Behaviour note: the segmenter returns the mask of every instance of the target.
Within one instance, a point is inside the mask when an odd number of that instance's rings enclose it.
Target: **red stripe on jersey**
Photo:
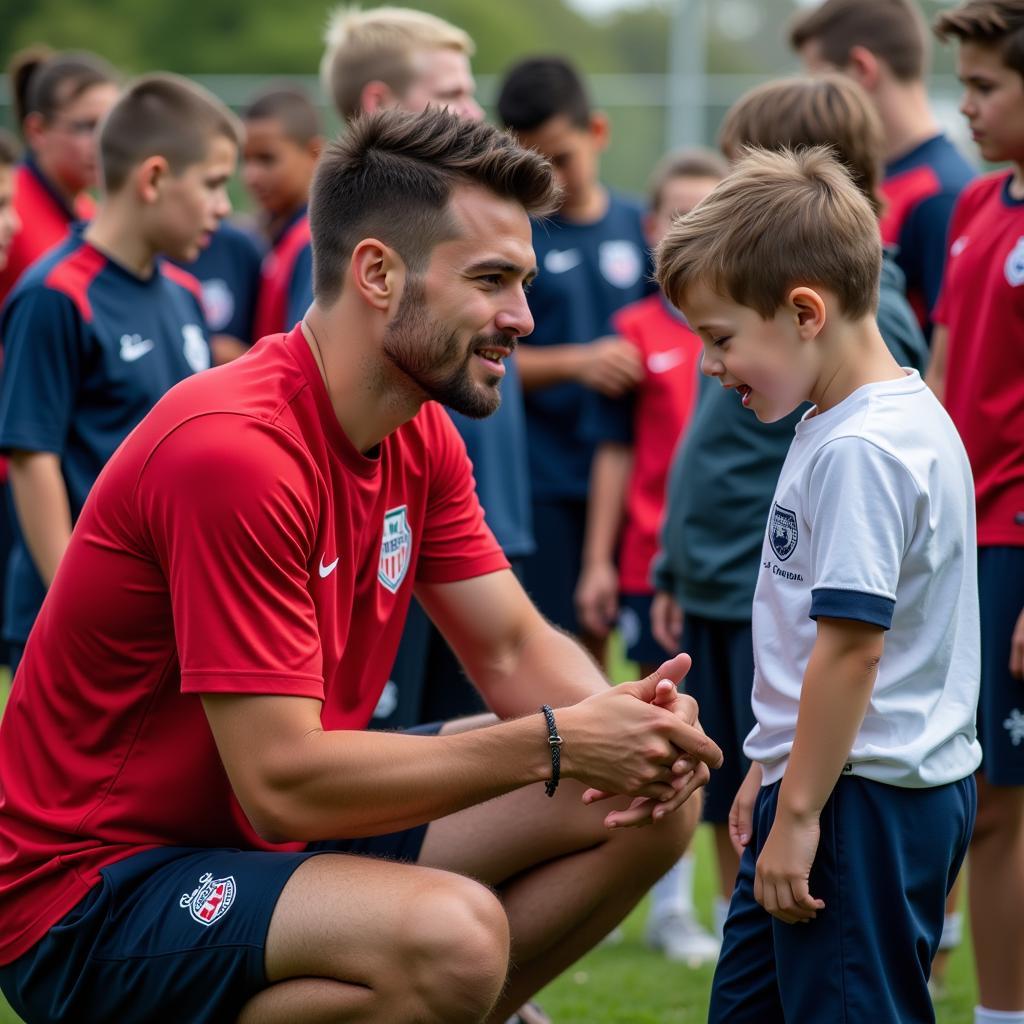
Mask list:
[[[201,307],[203,301],[202,288],[200,283],[193,275],[167,260],[161,260],[159,264],[160,274],[191,292]]]
[[[298,255],[310,240],[309,218],[304,214],[290,227],[264,259],[262,267],[262,277],[255,315],[253,336],[257,339],[289,330],[294,325],[286,323],[289,287]]]
[[[106,265],[106,257],[90,245],[84,244],[70,255],[52,268],[45,280],[46,286],[63,293],[72,299],[85,322],[91,322],[92,310],[88,295],[88,289],[92,282]]]
[[[888,245],[897,243],[904,223],[915,207],[924,200],[940,192],[942,185],[935,171],[929,166],[921,166],[889,177],[882,183],[880,190],[886,203],[880,222],[880,226],[883,242]]]

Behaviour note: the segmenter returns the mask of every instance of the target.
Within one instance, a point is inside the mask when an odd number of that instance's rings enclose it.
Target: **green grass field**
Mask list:
[[[646,948],[643,941],[643,923],[646,911],[646,901],[626,920],[622,942],[597,948],[540,994],[539,1000],[556,1024],[695,1024],[705,1021],[713,967],[694,970],[670,963]],[[968,938],[952,957],[944,994],[936,1004],[938,1024],[965,1024],[971,1020],[976,994]],[[713,889],[711,836],[703,826],[694,841],[697,859],[696,899],[699,912],[706,925],[710,920]],[[0,1024],[19,1024],[20,1020],[0,995]],[[8,683],[6,676],[0,677],[0,709],[6,701]],[[616,673],[621,678],[627,677],[630,669],[620,664]]]

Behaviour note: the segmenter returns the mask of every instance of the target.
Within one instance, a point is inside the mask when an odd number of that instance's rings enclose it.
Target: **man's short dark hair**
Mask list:
[[[920,80],[925,75],[929,54],[929,37],[926,23],[915,0],[826,0],[817,7],[798,13],[790,24],[790,45],[799,52],[808,43],[817,42],[824,60],[841,70],[847,66],[851,49],[857,46],[863,47],[885,62],[897,79],[906,82]]]
[[[954,9],[940,13],[934,22],[934,30],[939,39],[945,42],[951,37],[963,42],[973,43],[996,50],[1007,67],[1024,77],[1024,0],[968,0]]]
[[[506,127],[518,132],[534,130],[555,116],[564,115],[576,128],[585,129],[590,125],[592,108],[583,80],[572,64],[560,57],[534,57],[519,62],[507,72],[500,88],[497,104],[499,116]]]
[[[135,166],[152,156],[164,156],[173,174],[179,174],[189,167],[206,159],[212,139],[219,134],[239,147],[242,137],[241,122],[221,101],[198,85],[182,77],[164,73],[143,76],[130,86],[109,113],[100,130],[100,154],[105,190],[114,193],[123,186]]]
[[[304,90],[295,85],[284,85],[271,88],[259,94],[243,112],[244,121],[271,120],[278,122],[285,136],[299,146],[305,146],[323,134],[320,116],[316,106]]]
[[[413,273],[423,271],[437,242],[456,237],[457,229],[448,207],[453,189],[460,184],[481,186],[498,196],[518,202],[531,215],[542,216],[555,210],[559,193],[549,163],[534,151],[520,148],[511,136],[492,126],[463,119],[445,110],[429,109],[419,115],[390,109],[354,119],[343,137],[329,145],[319,162],[310,193],[309,220],[312,239],[314,296],[323,305],[331,305],[341,292],[345,269],[355,247],[363,238],[374,237],[395,249]]]

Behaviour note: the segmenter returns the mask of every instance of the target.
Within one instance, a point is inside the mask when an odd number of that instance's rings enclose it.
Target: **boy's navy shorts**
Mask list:
[[[722,767],[713,772],[705,791],[703,816],[705,821],[717,824],[727,823],[733,800],[749,768],[749,762],[743,753],[743,742],[755,724],[751,702],[754,668],[751,622],[709,619],[686,613],[681,649],[691,655],[693,664],[681,687],[697,701],[702,728],[722,749],[724,757]]]
[[[978,576],[981,628],[981,681],[978,714],[978,732],[983,751],[981,770],[989,784],[1003,786],[1024,786],[1024,680],[1012,677],[1009,668],[1011,640],[1015,624],[1024,606],[1024,547],[980,547],[978,554]]]
[[[312,843],[305,851],[290,853],[223,849],[159,848],[133,855],[101,871],[102,881],[30,950],[0,970],[0,988],[15,1012],[29,1024],[226,1024],[235,1020],[245,1003],[269,984],[265,971],[265,943],[270,921],[280,895],[293,872],[308,858],[323,853],[364,855],[411,863],[416,862],[428,826],[423,825],[401,832],[355,840]],[[428,733],[439,728],[436,724],[414,731]]]
[[[935,1018],[927,982],[942,930],[945,899],[959,872],[972,831],[977,804],[973,776],[942,787],[906,790],[848,775],[841,777],[820,816],[821,835],[809,882],[810,894],[826,905],[809,924],[786,924],[771,916],[753,899],[754,867],[774,821],[780,783],[762,788],[755,803],[752,840],[744,852],[726,923],[721,954],[714,978],[708,1024],[933,1024]]]

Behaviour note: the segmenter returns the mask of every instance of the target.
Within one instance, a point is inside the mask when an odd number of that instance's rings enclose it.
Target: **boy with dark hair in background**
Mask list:
[[[254,324],[254,339],[288,330],[293,326],[297,302],[305,298],[309,287],[305,269],[298,262],[299,255],[310,241],[307,208],[309,191],[317,161],[323,146],[323,135],[318,111],[307,95],[295,86],[270,89],[253,101],[244,113],[243,179],[248,190],[263,212],[265,233],[272,245],[263,262],[262,277]]]
[[[138,80],[113,107],[100,129],[100,154],[104,194],[93,221],[31,267],[10,295],[0,318],[6,359],[0,392],[0,448],[10,455],[10,480],[17,516],[17,538],[8,567],[5,637],[12,645],[12,668],[16,665],[46,591],[54,579],[74,523],[95,480],[114,450],[161,396],[177,382],[211,365],[198,282],[160,256],[192,260],[231,209],[225,188],[236,161],[240,129],[234,116],[213,96],[177,76],[153,75]]]
[[[962,435],[974,473],[977,502],[978,576],[982,618],[980,736],[985,755],[978,776],[978,818],[970,850],[969,901],[980,1004],[974,1012],[977,1024],[1024,1022],[1024,676],[1024,344],[1024,60],[1024,4],[1018,0],[972,0],[938,16],[935,29],[941,39],[958,41],[957,71],[964,88],[961,109],[985,160],[1010,163],[1011,168],[979,178],[964,190],[951,220],[945,279],[935,318],[934,356],[929,379]]]
[[[931,316],[941,285],[948,223],[957,195],[974,175],[973,168],[940,129],[927,96],[926,77],[930,52],[928,28],[916,0],[826,0],[820,5],[798,13],[790,26],[790,43],[809,71],[837,70],[851,77],[868,93],[880,116],[885,139],[885,171],[881,189],[885,204],[880,223],[884,244],[895,246],[895,260],[906,279],[907,295],[928,338],[932,328]]]
[[[600,154],[610,141],[607,116],[592,108],[582,79],[570,63],[556,56],[524,59],[505,74],[497,104],[500,119],[523,143],[550,159],[564,194],[559,212],[534,226],[534,244],[540,271],[529,298],[537,329],[520,347],[520,363],[525,391],[537,551],[526,561],[525,584],[545,615],[560,627],[587,638],[595,651],[603,651],[604,639],[590,635],[577,616],[573,597],[581,569],[593,443],[583,435],[582,415],[588,389],[616,398],[636,387],[644,372],[637,348],[614,335],[611,318],[620,308],[649,294],[649,259],[641,206],[603,187],[599,179]]]

